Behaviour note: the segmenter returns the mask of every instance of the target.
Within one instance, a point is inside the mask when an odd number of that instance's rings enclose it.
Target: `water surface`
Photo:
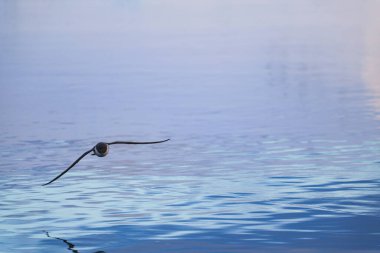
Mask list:
[[[379,135],[380,95],[378,68],[380,61],[380,24],[377,13],[380,7],[377,1],[233,1],[106,1],[54,2],[48,1],[0,1],[0,172],[0,252],[304,252],[380,252],[380,139]],[[148,146],[112,146],[109,156],[102,158],[88,156],[62,178],[47,187],[40,186],[57,175],[81,154],[99,141],[130,140],[153,140],[171,138],[171,142]]]

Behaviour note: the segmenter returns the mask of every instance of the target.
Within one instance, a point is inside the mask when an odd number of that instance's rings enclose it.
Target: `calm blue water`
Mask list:
[[[310,0],[278,1],[138,1],[33,1],[0,1],[0,252],[144,252],[380,252],[380,26],[378,1],[314,1]],[[112,146],[109,156],[102,158],[88,156],[62,178],[47,187],[40,186],[61,172],[80,155],[100,141],[131,140],[149,141],[170,138],[170,142],[147,146]]]

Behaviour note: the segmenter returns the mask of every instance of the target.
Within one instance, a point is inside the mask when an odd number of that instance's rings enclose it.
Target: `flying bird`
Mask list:
[[[98,143],[92,148],[84,153],[76,160],[65,170],[63,172],[47,183],[46,183],[41,186],[45,186],[55,181],[65,174],[66,173],[73,167],[82,159],[87,155],[93,151],[92,155],[95,155],[99,157],[103,157],[107,155],[109,151],[109,147],[110,145],[119,144],[155,144],[165,142],[171,139],[167,139],[165,140],[149,142],[144,142],[124,141],[117,141],[108,143],[104,142],[100,142]]]

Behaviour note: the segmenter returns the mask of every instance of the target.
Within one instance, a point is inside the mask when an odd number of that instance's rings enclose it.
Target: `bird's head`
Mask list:
[[[109,151],[109,146],[108,144],[103,142],[99,142],[94,148],[94,153],[99,157],[103,157],[107,155]]]

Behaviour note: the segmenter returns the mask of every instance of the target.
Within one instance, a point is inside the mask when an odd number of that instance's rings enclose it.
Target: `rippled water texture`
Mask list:
[[[211,252],[380,252],[380,75],[380,38],[379,1],[297,1],[131,1],[0,1],[0,252]],[[133,146],[113,145],[107,158],[88,156],[59,180],[48,186],[40,186],[57,175],[79,156],[99,141],[132,140],[149,141],[170,138],[170,142],[155,145]]]

